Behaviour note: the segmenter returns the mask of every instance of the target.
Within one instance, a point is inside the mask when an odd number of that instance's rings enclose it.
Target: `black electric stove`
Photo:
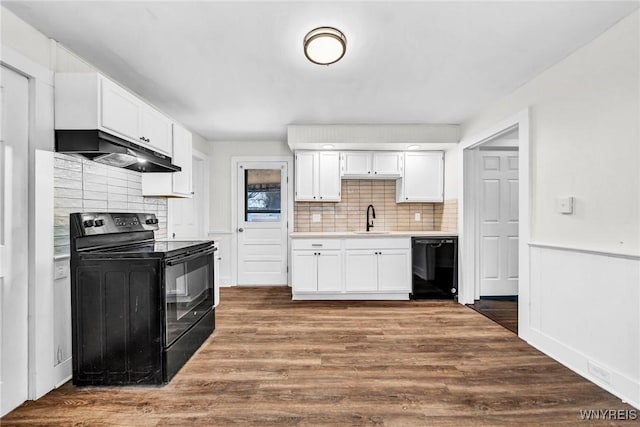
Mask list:
[[[155,241],[154,233],[158,228],[158,221],[155,215],[146,213],[77,213],[70,216],[73,346],[73,382],[77,385],[163,384],[169,381],[208,337],[215,328],[214,253],[216,249],[213,241]]]

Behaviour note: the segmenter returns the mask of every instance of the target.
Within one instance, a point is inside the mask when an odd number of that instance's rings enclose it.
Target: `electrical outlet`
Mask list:
[[[421,214],[422,213],[416,212],[414,216],[416,222],[417,221],[421,221]]]
[[[317,223],[321,222],[321,214],[315,213],[313,214],[312,215],[312,221],[313,223]]]
[[[59,262],[55,264],[54,271],[54,280],[62,279],[67,277],[68,275],[68,267],[66,263],[63,262]]]

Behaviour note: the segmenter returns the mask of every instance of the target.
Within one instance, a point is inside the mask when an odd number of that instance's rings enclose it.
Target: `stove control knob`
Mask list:
[[[96,219],[94,222],[94,226],[96,227],[100,227],[104,225],[104,220],[102,219]]]
[[[153,224],[153,219],[151,218],[147,218],[145,222],[147,224]]]
[[[92,219],[88,219],[90,220],[85,220],[83,223],[84,227],[87,228],[95,226],[95,221]]]

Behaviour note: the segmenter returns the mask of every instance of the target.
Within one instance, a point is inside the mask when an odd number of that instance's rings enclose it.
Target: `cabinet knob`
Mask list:
[[[407,200],[408,200],[408,197],[404,198]]]
[[[372,173],[370,172],[372,171],[368,171],[368,174]]]
[[[321,199],[323,199],[323,196],[318,197]]]
[[[374,174],[377,174],[377,171],[375,171]]]

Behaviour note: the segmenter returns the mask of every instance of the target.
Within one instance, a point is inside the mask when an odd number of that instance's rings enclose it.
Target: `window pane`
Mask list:
[[[281,170],[277,169],[247,169],[245,172],[245,221],[250,222],[279,222],[281,218]]]

